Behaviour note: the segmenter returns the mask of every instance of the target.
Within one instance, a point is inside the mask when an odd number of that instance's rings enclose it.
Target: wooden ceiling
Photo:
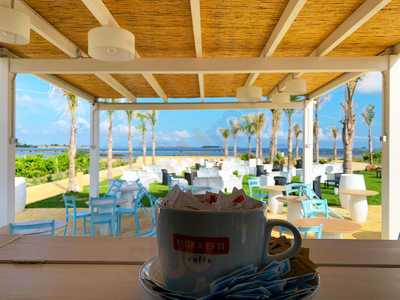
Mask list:
[[[258,57],[280,18],[288,2],[280,0],[200,0],[200,8],[203,52],[203,57]],[[136,48],[142,57],[195,57],[195,48],[189,0],[162,0],[146,1],[124,0],[102,0],[120,26],[134,33],[136,41]],[[298,15],[274,53],[275,56],[307,56],[364,2],[359,0],[308,0]],[[394,0],[328,54],[334,56],[356,56],[377,55],[385,49],[400,42],[400,0]],[[84,51],[87,52],[87,33],[91,28],[99,26],[98,22],[86,7],[80,0],[26,0],[25,2],[59,31]],[[155,74],[156,79],[169,98],[197,98],[200,94],[197,75],[159,75]],[[235,96],[236,87],[245,85],[247,74],[214,74],[204,76],[205,97],[224,97]],[[32,58],[64,58],[68,56],[33,31],[30,44],[25,46],[0,45],[23,57]],[[109,98],[122,97],[119,93],[93,75],[63,75],[62,78],[96,97]],[[114,75],[115,78],[131,92],[138,97],[157,97],[155,91],[141,75]],[[303,78],[307,80],[309,93],[314,91],[341,74],[304,74]],[[284,78],[286,74],[261,74],[254,84],[262,87],[265,95]]]

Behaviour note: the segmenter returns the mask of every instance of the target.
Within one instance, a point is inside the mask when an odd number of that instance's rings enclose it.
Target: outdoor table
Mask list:
[[[279,196],[275,199],[283,203],[287,203],[288,209],[287,219],[290,223],[291,222],[298,219],[303,217],[302,213],[301,202],[307,199],[306,196],[300,196],[291,195],[287,196]]]
[[[350,196],[348,202],[348,208],[350,212],[351,218],[356,222],[360,224],[364,223],[367,219],[368,215],[368,203],[366,197],[370,196],[374,196],[378,194],[378,192],[370,190],[364,190],[346,189],[342,189],[340,192],[341,194]]]
[[[277,200],[277,196],[282,196],[282,192],[285,190],[285,186],[277,185],[273,185],[271,186],[263,186],[259,187],[267,190],[269,195],[268,200],[268,206],[269,208],[271,213],[276,214],[281,214],[283,210],[283,203]]]
[[[323,225],[323,238],[328,239],[342,239],[342,234],[347,233],[352,233],[361,229],[360,225],[351,221],[343,219],[325,218],[318,217],[316,218],[301,218],[294,221],[293,224],[297,227],[309,227]]]
[[[103,237],[99,238],[73,237],[22,236],[18,238],[0,235],[0,299],[31,299],[35,300],[60,299],[96,299],[100,300],[113,299],[146,299],[138,281],[138,273],[142,264],[157,253],[155,238],[117,238]],[[397,299],[400,292],[400,241],[335,240],[304,240],[302,246],[310,248],[311,259],[318,265],[321,281],[321,287],[315,299]]]

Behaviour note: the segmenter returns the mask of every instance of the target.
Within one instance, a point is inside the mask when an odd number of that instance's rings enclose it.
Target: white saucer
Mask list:
[[[145,292],[145,300],[163,300],[162,293],[155,291],[148,286],[145,282],[146,280],[150,280],[157,283],[162,286],[164,285],[163,280],[161,273],[159,269],[159,263],[157,257],[153,257],[143,264],[139,272],[139,281],[141,286]],[[316,296],[320,288],[320,277],[317,272],[317,279],[318,283],[317,287],[313,293],[301,299],[303,300],[307,300],[311,299]]]

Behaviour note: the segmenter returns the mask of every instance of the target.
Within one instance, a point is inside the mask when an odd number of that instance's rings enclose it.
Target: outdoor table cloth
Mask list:
[[[14,240],[9,236],[0,236],[0,243],[11,241],[0,248],[0,287],[1,299],[100,299],[144,299],[144,295],[139,285],[137,274],[143,262],[157,254],[155,238],[89,238],[24,236]],[[304,247],[310,247],[312,260],[317,264],[321,279],[321,289],[315,299],[397,299],[400,292],[400,241],[332,240],[304,240]]]

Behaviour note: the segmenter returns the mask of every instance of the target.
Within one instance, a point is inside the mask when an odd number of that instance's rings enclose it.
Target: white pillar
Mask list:
[[[382,239],[397,239],[400,231],[400,195],[398,185],[399,185],[400,165],[400,137],[399,133],[400,121],[400,57],[392,55],[388,57],[388,69],[383,74],[383,115],[382,150],[382,217]]]
[[[9,58],[0,58],[0,227],[6,225],[15,220],[15,148],[16,144],[15,135],[15,75],[9,72]]]
[[[305,184],[312,184],[313,179],[312,175],[313,157],[313,100],[305,101],[303,121],[304,122],[303,131],[303,180]]]
[[[99,194],[99,110],[97,104],[93,104],[91,107],[90,137],[91,142],[90,149],[90,197],[97,197]]]

